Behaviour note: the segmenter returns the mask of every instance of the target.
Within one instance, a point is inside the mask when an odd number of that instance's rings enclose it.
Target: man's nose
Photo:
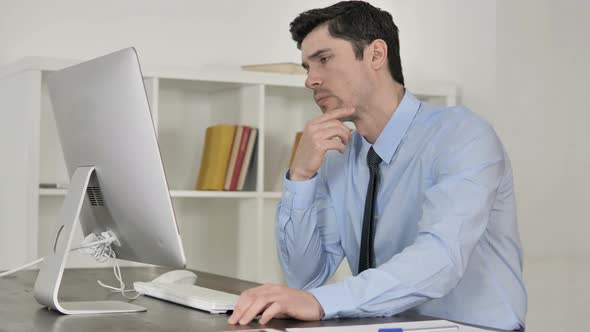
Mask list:
[[[305,86],[310,89],[314,89],[320,86],[321,85],[321,81],[318,75],[314,72],[310,70],[309,69],[307,77],[305,81]]]

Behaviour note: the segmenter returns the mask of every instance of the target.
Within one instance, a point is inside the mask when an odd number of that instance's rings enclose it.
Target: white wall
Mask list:
[[[583,315],[590,306],[590,245],[586,238],[590,229],[587,225],[590,181],[590,136],[586,127],[590,120],[584,98],[588,86],[590,49],[586,34],[590,29],[588,3],[582,0],[543,1],[535,0],[510,1],[458,0],[392,0],[371,2],[391,12],[400,29],[402,57],[406,78],[409,83],[423,80],[453,82],[459,84],[462,103],[489,119],[496,127],[512,158],[518,195],[520,225],[525,251],[525,276],[530,295],[528,331],[545,331],[590,330]],[[333,1],[162,1],[103,1],[99,4],[77,1],[0,1],[0,65],[28,55],[76,58],[89,58],[135,44],[144,63],[185,66],[221,65],[226,66],[266,62],[299,61],[299,54],[289,36],[288,24],[295,15],[305,9],[329,4]]]
[[[443,1],[419,0],[394,0],[392,14],[394,20],[400,31],[400,45],[404,75],[409,86],[414,82],[430,81],[450,82],[458,85],[460,95],[459,102],[489,119],[494,115],[493,101],[496,95],[496,58],[495,53],[496,45],[496,1],[447,0]]]
[[[208,65],[237,66],[245,64],[292,61],[300,62],[299,52],[290,37],[289,24],[296,15],[303,10],[331,4],[331,1],[279,1],[265,0],[245,1],[223,0],[178,0],[170,1],[148,0],[108,0],[96,2],[69,0],[46,1],[38,0],[0,0],[0,65],[30,55],[65,57],[80,59],[90,58],[132,45],[136,46],[142,62],[146,64],[187,66],[204,66]],[[391,9],[390,1],[372,1],[375,5],[387,10]]]
[[[588,42],[590,3],[580,0],[524,0],[526,1],[498,1],[497,48],[498,90],[497,123],[503,130],[502,134],[511,154],[515,172],[518,195],[520,224],[526,253],[525,276],[530,295],[529,304],[529,326],[531,331],[590,331],[590,323],[585,317],[590,307],[590,256],[589,227],[590,179],[590,135],[588,128],[590,117],[587,100],[590,72],[590,46]]]
[[[491,121],[501,137],[511,157],[514,170],[519,212],[519,221],[525,254],[525,280],[529,293],[528,331],[589,331],[590,325],[584,317],[590,306],[590,243],[587,239],[590,229],[587,225],[590,181],[590,134],[587,128],[590,119],[585,100],[590,78],[590,45],[588,41],[590,3],[580,0],[553,1],[545,0],[508,1],[458,0],[433,1],[423,0],[393,0],[393,14],[400,29],[402,56],[407,81],[429,79],[455,82],[460,86],[462,103]]]

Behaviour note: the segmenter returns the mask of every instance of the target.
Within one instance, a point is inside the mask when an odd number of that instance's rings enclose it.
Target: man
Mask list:
[[[345,1],[326,8],[303,12],[291,24],[291,33],[302,52],[302,65],[308,72],[306,86],[314,91],[314,97],[323,114],[306,124],[293,164],[284,180],[285,189],[277,213],[276,234],[280,261],[289,286],[265,285],[242,293],[229,324],[246,324],[261,313],[260,323],[264,324],[274,317],[290,317],[305,320],[315,320],[342,317],[390,316],[411,309],[420,314],[502,329],[524,329],[527,297],[522,278],[522,253],[516,220],[515,200],[510,162],[493,128],[478,116],[462,107],[436,107],[419,101],[405,89],[399,54],[398,30],[389,14],[361,1]],[[354,276],[329,285],[323,285],[335,271],[345,256]],[[345,120],[355,123],[356,132],[343,124]]]

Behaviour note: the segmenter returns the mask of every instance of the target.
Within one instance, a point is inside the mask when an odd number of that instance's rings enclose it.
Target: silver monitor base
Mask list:
[[[75,315],[82,314],[123,313],[146,311],[146,308],[125,302],[119,301],[60,302],[58,298],[58,293],[71,245],[76,225],[79,221],[79,216],[89,182],[96,169],[92,166],[77,168],[71,180],[70,188],[67,193],[60,213],[59,222],[57,226],[57,238],[52,251],[45,257],[34,286],[34,298],[42,305],[53,309],[65,314]]]

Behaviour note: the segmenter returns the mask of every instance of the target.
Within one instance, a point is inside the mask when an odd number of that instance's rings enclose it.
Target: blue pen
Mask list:
[[[432,327],[410,328],[406,329],[400,328],[380,328],[379,327],[378,332],[409,332],[413,331],[418,332],[440,332],[453,331],[457,331],[459,330],[458,326],[444,326],[442,327]]]

